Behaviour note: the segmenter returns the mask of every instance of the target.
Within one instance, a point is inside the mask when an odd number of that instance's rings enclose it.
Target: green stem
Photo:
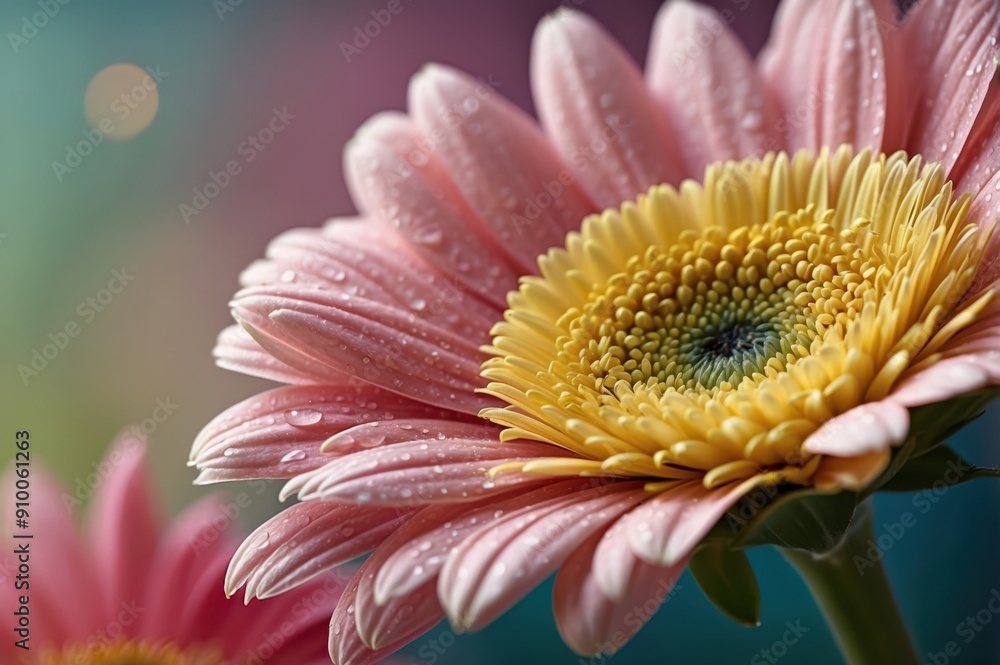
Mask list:
[[[820,554],[788,549],[780,550],[805,581],[824,614],[844,657],[850,665],[880,665],[891,662],[900,665],[919,664],[912,641],[894,600],[880,557],[873,561],[868,553],[874,542],[872,510],[869,500],[858,507],[856,518],[842,542],[831,551]]]

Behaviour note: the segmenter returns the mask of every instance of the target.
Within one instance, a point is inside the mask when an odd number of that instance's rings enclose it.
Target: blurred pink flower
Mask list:
[[[1000,302],[993,298],[996,250],[975,224],[991,227],[1000,208],[1000,107],[993,82],[1000,10],[993,1],[920,2],[901,23],[891,1],[787,0],[781,7],[769,46],[755,64],[719,15],[686,1],[668,2],[656,22],[645,82],[638,68],[593,20],[564,9],[543,20],[535,36],[531,77],[542,126],[496,94],[491,84],[439,66],[427,66],[411,83],[408,113],[381,113],[363,126],[344,154],[349,183],[362,217],[281,235],[245,273],[231,307],[239,324],[223,332],[215,352],[221,366],[290,384],[233,406],[202,430],[191,452],[202,483],[256,477],[291,479],[283,493],[304,499],[260,528],[269,544],[240,550],[228,571],[227,592],[245,585],[248,598],[281,594],[324,570],[372,550],[332,616],[330,650],[335,663],[364,663],[405,644],[446,616],[461,630],[477,629],[492,621],[558,568],[554,610],[564,640],[582,655],[615,650],[641,626],[623,614],[675,580],[706,533],[745,493],[761,484],[863,490],[886,470],[892,451],[910,436],[910,409],[1000,384]]]
[[[3,616],[17,618],[22,605],[18,592],[29,597],[30,636],[27,651],[15,646],[15,639],[5,639],[0,646],[0,662],[12,664],[109,665],[127,662],[178,665],[224,665],[303,664],[328,662],[324,641],[327,618],[343,591],[343,580],[333,575],[321,577],[277,599],[247,606],[227,600],[223,591],[224,572],[236,546],[228,532],[234,517],[225,513],[218,497],[201,500],[170,525],[164,524],[151,496],[145,472],[145,441],[126,434],[114,445],[84,485],[95,493],[86,532],[79,534],[70,513],[80,502],[80,487],[65,489],[34,459],[30,465],[29,529],[34,538],[10,541],[12,547],[29,547],[29,586],[11,594],[20,561],[5,554],[6,590],[1,599]],[[4,516],[14,516],[13,473],[7,472]]]

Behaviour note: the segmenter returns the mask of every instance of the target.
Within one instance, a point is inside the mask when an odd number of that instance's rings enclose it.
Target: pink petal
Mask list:
[[[639,482],[621,482],[584,489],[555,500],[507,513],[471,535],[451,553],[441,573],[438,586],[440,599],[454,625],[460,630],[476,630],[490,623],[554,571],[588,537],[648,496]]]
[[[413,509],[362,506],[314,501],[307,501],[289,507],[260,526],[240,546],[232,558],[225,580],[226,593],[230,594],[245,584],[245,599],[272,597],[302,584],[323,572],[371,551],[412,516]]]
[[[442,445],[438,442],[456,439],[497,440],[498,430],[494,425],[481,422],[470,422],[424,418],[395,418],[374,423],[368,423],[350,428],[330,438],[322,447],[325,453],[339,456],[363,451],[367,449],[414,441],[424,441],[435,440],[435,445]]]
[[[267,352],[239,325],[232,325],[220,332],[213,353],[217,365],[222,368],[248,375],[288,384],[297,384],[312,383],[312,379],[308,374],[301,372],[282,362]]]
[[[987,96],[971,130],[968,138],[950,175],[957,183],[956,191],[977,197],[990,180],[1000,169],[1000,79],[994,79],[991,84]],[[992,200],[994,196],[1000,197],[995,190],[984,193]]]
[[[685,482],[662,492],[644,503],[623,518],[627,529],[628,539],[633,552],[648,563],[666,566],[673,566],[686,559],[694,548],[730,507],[760,481],[755,477],[744,481],[732,483],[707,490],[700,481]]]
[[[357,630],[356,612],[358,588],[362,578],[369,574],[364,563],[348,584],[332,615],[329,636],[329,652],[334,665],[368,665],[378,662],[384,657],[395,651],[409,640],[405,638],[376,651],[369,648],[362,640]],[[432,617],[435,623],[444,617],[442,613],[436,617]]]
[[[667,570],[660,566],[654,566],[639,559],[632,550],[628,536],[629,526],[627,520],[618,520],[612,524],[598,541],[592,553],[592,562],[588,560],[588,573],[593,579],[605,599],[619,602],[625,599],[631,589],[633,577],[642,573],[637,569],[648,566],[662,570]],[[681,570],[686,563],[686,558],[683,564],[678,564]]]
[[[336,291],[363,294],[367,297],[398,303],[406,300],[398,294],[398,288],[392,285],[391,278],[398,271],[407,274],[413,264],[403,255],[397,263],[379,249],[371,246],[370,240],[378,234],[378,227],[368,219],[338,219],[327,228],[309,228],[293,229],[280,234],[269,243],[265,258],[250,264],[240,275],[240,284],[245,287],[293,284],[327,288]],[[401,252],[403,243],[390,232],[385,237],[388,250]]]
[[[542,20],[535,33],[532,49],[532,89],[542,124],[597,205],[602,208],[618,207],[623,200],[632,200],[652,186],[663,183],[677,184],[684,174],[680,155],[668,122],[645,86],[641,74],[629,57],[595,21],[576,11],[561,9]]]
[[[424,136],[411,120],[403,114],[393,112],[376,115],[361,127],[346,148],[344,157],[346,178],[356,204],[384,224],[391,225],[417,252],[460,287],[466,287],[499,309],[505,308],[505,294],[515,288],[518,272],[503,259],[504,253],[487,227],[465,200],[453,181],[438,152],[437,144]]]
[[[785,0],[779,4],[769,40],[759,57],[762,74],[779,101],[784,118],[779,130],[791,151],[804,148],[816,151],[820,147],[821,109],[826,102],[824,91],[816,84],[826,44],[823,37],[832,19],[831,10],[837,3],[820,0]]]
[[[169,621],[175,635],[185,635],[183,645],[213,643],[219,646],[229,662],[312,662],[325,651],[322,638],[326,622],[342,593],[346,580],[338,575],[325,575],[279,597],[245,606],[227,599],[223,590],[223,583],[228,557],[206,557],[207,552],[203,550],[194,565],[201,574],[183,589],[187,602]],[[312,642],[311,647],[303,644],[307,639]]]
[[[268,259],[254,264],[241,275],[241,283],[246,287],[299,285],[323,288],[338,293],[393,305],[435,319],[437,324],[459,334],[473,334],[497,321],[505,306],[487,304],[458,284],[453,283],[439,272],[439,264],[427,262],[396,230],[368,220],[361,221],[337,219],[328,223],[321,229],[300,229],[287,232],[272,241],[267,250]]]
[[[988,288],[994,291],[994,296],[985,306],[975,319],[942,346],[935,355],[941,358],[952,358],[987,351],[1000,351],[1000,298],[995,297],[1000,289],[1000,283],[994,283]]]
[[[329,455],[327,466],[335,467],[333,458],[340,457],[370,449],[412,441],[431,442],[436,446],[447,446],[454,442],[467,440],[496,441],[498,431],[496,427],[479,420],[477,425],[463,420],[425,420],[393,419],[370,423],[352,428],[332,437],[323,444],[322,451]],[[291,479],[281,490],[279,498],[283,501],[302,492],[305,487],[316,488],[326,475],[327,468],[321,467],[315,470],[303,473]],[[460,414],[455,414],[456,418],[461,418]]]
[[[433,322],[425,316],[380,302],[319,289],[276,287],[245,289],[236,296],[233,305],[236,315],[259,333],[254,337],[274,354],[275,346],[289,348],[311,357],[329,369],[329,376],[344,375],[357,377],[390,391],[409,396],[426,403],[474,415],[491,403],[491,399],[473,392],[483,383],[479,375],[479,367],[484,358],[478,347],[488,341],[489,323],[468,331],[466,335],[438,326],[443,322],[463,316],[461,308],[449,310],[448,319],[434,318]],[[292,358],[281,357],[287,363],[297,362]]]
[[[646,75],[650,87],[667,108],[675,127],[684,127],[677,137],[687,165],[687,174],[700,179],[707,164],[722,160],[737,160],[785,148],[784,142],[779,140],[777,112],[763,81],[745,47],[713,9],[683,0],[675,0],[664,5],[655,22]],[[711,41],[707,48],[701,45],[706,41]]]
[[[389,537],[365,563],[366,575],[359,575],[359,587],[355,604],[357,627],[363,642],[373,648],[379,649],[404,643],[436,623],[443,615],[434,589],[438,574],[452,550],[467,537],[512,511],[525,511],[583,488],[594,487],[594,481],[573,479],[566,481],[547,481],[545,486],[527,491],[509,492],[502,496],[466,503],[435,506],[424,509]]]
[[[214,562],[219,562],[217,591],[221,591],[221,586],[224,563],[231,555],[234,544],[230,536],[219,527],[231,526],[231,522],[220,507],[229,499],[220,494],[204,498],[190,507],[168,527],[161,537],[149,568],[157,573],[149,577],[140,605],[145,609],[140,617],[138,635],[153,640],[175,639],[184,642],[193,641],[196,636],[185,632],[177,622],[189,600],[193,589],[206,568],[211,568]]]
[[[377,650],[406,643],[430,629],[445,617],[438,599],[435,580],[431,580],[404,595],[377,601],[374,593],[375,579],[381,565],[390,550],[380,547],[364,565],[364,574],[360,576],[355,609],[355,620],[358,633],[363,641],[371,648]]]
[[[189,574],[180,607],[170,621],[173,628],[172,634],[183,636],[192,643],[202,643],[212,640],[217,640],[221,633],[228,613],[231,609],[240,609],[238,604],[230,603],[226,597],[222,586],[228,557],[224,551],[213,549],[200,551]]]
[[[886,115],[886,68],[883,42],[879,32],[879,19],[867,0],[840,2],[828,32],[828,41],[817,84],[821,86],[825,102],[820,108],[819,144],[834,148],[844,143],[852,144],[857,152],[866,146],[878,153],[882,144]]]
[[[330,660],[324,637],[328,632],[329,619],[343,592],[347,579],[339,574],[326,574],[292,592],[235,610],[230,606],[223,615],[226,619],[221,636],[225,651],[233,663],[255,663],[254,655],[262,662],[329,665]],[[263,657],[273,652],[269,659]],[[281,636],[280,643],[275,636]]]
[[[580,188],[566,164],[558,157],[533,119],[487,86],[452,69],[435,65],[426,67],[412,81],[409,94],[409,109],[426,136],[430,137],[441,159],[448,167],[451,177],[522,274],[537,272],[537,258],[551,247],[563,247],[567,232],[579,229],[581,220],[587,215],[597,211],[593,203]]]
[[[408,505],[462,501],[504,491],[513,485],[534,480],[533,476],[516,473],[505,473],[493,478],[487,475],[488,468],[507,461],[532,459],[560,453],[552,445],[530,442],[504,442],[475,439],[455,439],[443,442],[435,439],[413,441],[361,451],[335,460],[313,474],[298,492],[301,499],[345,500],[362,503],[374,502],[383,505]]]
[[[882,151],[887,154],[905,148],[909,124],[912,119],[914,105],[909,98],[916,78],[921,72],[913,66],[909,35],[901,21],[896,5],[896,0],[872,0],[871,4],[878,18],[878,28],[881,38],[885,62],[885,127],[883,132]]]
[[[968,290],[968,294],[974,294],[994,283],[1000,276],[1000,234],[996,233],[997,224],[1000,219],[1000,172],[997,172],[974,198],[969,209],[968,220],[978,225],[984,234],[993,232],[984,249],[977,272]]]
[[[142,597],[151,572],[149,566],[156,553],[162,521],[154,507],[145,469],[146,441],[134,433],[126,431],[111,447],[102,462],[102,469],[107,469],[102,484],[96,489],[90,516],[90,538],[96,559],[95,566],[104,581],[103,585],[111,605],[116,608],[121,602],[131,602]]]
[[[913,407],[940,402],[978,390],[1000,385],[1000,348],[943,359],[902,380],[886,400],[905,407]]]
[[[887,448],[866,453],[853,457],[841,457],[831,456],[823,457],[813,477],[813,483],[817,489],[828,491],[839,491],[844,490],[859,491],[868,487],[885,469],[891,456],[891,451]]]
[[[878,151],[882,143],[886,119],[886,57],[878,17],[867,0],[847,2],[816,2],[812,0],[792,0],[781,5],[772,34],[772,40],[761,57],[763,73],[783,103],[785,118],[781,126],[793,150],[802,147],[816,150],[822,146],[836,147],[845,143]]]
[[[404,598],[390,600],[386,606],[376,608],[369,595],[359,592],[356,618],[359,633],[363,639],[367,636],[373,648],[379,650],[396,649],[428,631],[443,619],[445,615],[438,601],[435,584],[431,583]],[[374,609],[379,611],[370,616],[369,612]]]
[[[95,485],[84,474],[73,487],[64,487],[37,459],[30,459],[30,501],[27,530],[15,526],[17,477],[12,463],[6,470],[0,488],[3,499],[3,552],[0,556],[0,584],[4,585],[0,598],[0,608],[11,621],[10,632],[13,626],[13,613],[19,605],[15,585],[19,564],[17,548],[26,544],[31,554],[32,575],[30,581],[30,610],[35,620],[32,625],[31,645],[50,642],[57,645],[86,638],[103,627],[108,609],[104,578],[95,574],[95,561],[91,552],[80,539],[73,518],[74,513],[89,496]],[[6,662],[18,663],[24,651],[14,647],[14,638],[0,642],[0,653]],[[35,437],[30,437],[33,445],[28,454],[33,458],[38,448]],[[23,534],[32,534],[31,540],[15,537]]]
[[[827,421],[808,437],[801,448],[807,453],[848,457],[858,456],[877,451],[886,450],[903,442],[909,433],[910,418],[908,410],[894,399],[860,405]]]
[[[307,377],[307,383],[343,384],[352,378],[336,368],[315,350],[310,349],[307,345],[299,344],[292,340],[283,338],[278,332],[272,322],[265,316],[250,315],[252,320],[245,320],[233,311],[233,315],[237,322],[267,354],[275,358],[280,364],[289,366],[297,373]]]
[[[928,161],[941,161],[947,173],[955,163],[971,131],[994,76],[998,51],[997,34],[1000,29],[1000,8],[994,0],[958,0],[954,2],[922,2],[913,11],[905,26],[911,33],[913,54],[912,69],[919,73],[919,80],[923,85],[913,92],[926,104],[916,104],[908,148],[911,154],[919,153]]]
[[[414,592],[426,583],[435,580],[451,552],[471,534],[508,513],[544,502],[586,485],[575,479],[568,481],[554,481],[546,479],[501,495],[466,503],[436,505],[424,509],[389,538],[381,550],[383,554],[375,580],[374,597],[377,603],[384,604],[389,598],[398,598]]]
[[[649,564],[639,559],[625,547],[618,562],[628,573],[623,577],[625,584],[619,597],[610,598],[599,583],[597,550],[610,538],[627,539],[622,530],[615,528],[619,520],[604,533],[595,534],[566,560],[556,577],[554,593],[554,611],[559,631],[564,641],[578,654],[584,656],[613,655],[632,638],[653,615],[658,607],[669,598],[672,589],[687,563],[687,558],[670,568]]]
[[[191,460],[203,473],[196,482],[256,478],[289,478],[320,467],[331,458],[320,453],[321,445],[332,436],[359,425],[373,429],[370,424],[385,420],[392,424],[395,418],[409,416],[446,417],[448,413],[360,382],[353,385],[283,387],[254,396],[224,411],[203,428],[192,445]]]

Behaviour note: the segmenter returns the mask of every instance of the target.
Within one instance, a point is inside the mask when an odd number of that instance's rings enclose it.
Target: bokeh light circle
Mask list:
[[[84,109],[88,123],[111,139],[124,140],[134,137],[147,128],[156,115],[159,104],[159,93],[155,78],[149,71],[131,63],[117,63],[109,66],[97,73],[88,85],[84,98]]]

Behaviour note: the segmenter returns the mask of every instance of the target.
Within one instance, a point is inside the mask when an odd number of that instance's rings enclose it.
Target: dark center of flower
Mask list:
[[[702,329],[693,327],[683,332],[682,338],[691,340],[679,344],[677,349],[679,360],[693,370],[693,374],[699,384],[708,387],[717,385],[724,380],[731,380],[763,372],[768,361],[782,353],[782,339],[789,332],[782,329],[781,320],[754,317],[750,318],[738,316],[744,312],[724,312],[718,324],[710,324]],[[773,315],[777,316],[775,312],[766,312]]]

